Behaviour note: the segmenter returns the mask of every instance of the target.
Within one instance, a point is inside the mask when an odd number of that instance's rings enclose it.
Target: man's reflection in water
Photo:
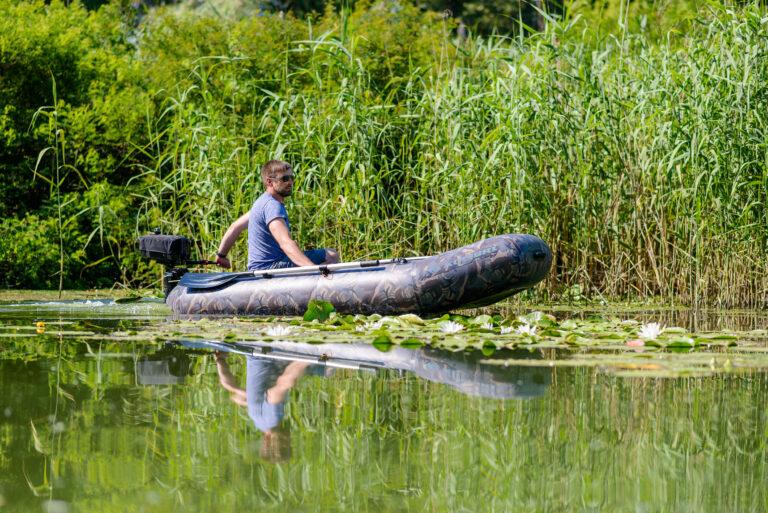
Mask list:
[[[248,413],[257,428],[263,432],[261,456],[272,463],[288,460],[291,454],[291,440],[287,423],[283,423],[284,405],[290,390],[303,375],[326,375],[332,362],[349,367],[353,362],[371,369],[389,369],[411,372],[423,380],[449,386],[465,395],[505,400],[534,398],[544,395],[551,382],[553,370],[547,367],[519,365],[505,366],[484,364],[485,355],[481,352],[453,353],[430,349],[413,350],[397,347],[383,353],[371,345],[349,344],[325,344],[322,348],[312,345],[290,342],[294,357],[300,351],[304,358],[322,359],[324,365],[255,357],[247,352],[247,368],[246,389],[239,388],[226,360],[226,352],[215,352],[220,384],[230,392],[232,401],[248,409]],[[493,355],[500,361],[522,359],[531,360],[540,359],[542,355],[525,350],[519,351],[500,350]],[[270,348],[275,350],[275,355],[280,352],[279,343],[270,343]],[[200,342],[196,342],[194,347],[199,347]],[[291,357],[283,353],[281,357]]]
[[[284,415],[284,406],[290,390],[304,374],[325,375],[326,369],[321,365],[312,365],[305,362],[280,362],[247,356],[247,366],[246,389],[240,388],[230,370],[225,353],[216,351],[215,356],[220,384],[231,393],[230,399],[240,406],[247,407],[249,415],[256,427],[264,433],[260,453],[261,457],[270,462],[285,462],[291,457],[291,440],[289,427],[282,422]]]

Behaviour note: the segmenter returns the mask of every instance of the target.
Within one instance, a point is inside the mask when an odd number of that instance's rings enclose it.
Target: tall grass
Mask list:
[[[73,221],[72,217],[65,217],[64,209],[72,200],[63,198],[62,188],[69,179],[69,175],[75,173],[82,182],[83,179],[78,170],[67,162],[67,145],[66,130],[60,119],[59,104],[55,77],[52,75],[52,93],[53,105],[42,107],[36,111],[32,119],[32,126],[36,125],[39,117],[43,117],[43,124],[47,126],[47,132],[49,136],[49,146],[40,151],[33,173],[35,179],[42,179],[49,187],[49,196],[55,206],[57,235],[58,257],[58,294],[61,299],[64,282],[65,248],[65,225]],[[50,176],[45,176],[42,164],[46,159],[50,160]]]
[[[541,235],[552,247],[556,260],[545,290],[553,294],[578,284],[591,294],[630,297],[658,296],[674,302],[723,306],[764,304],[768,295],[768,242],[766,113],[768,109],[768,20],[765,9],[754,5],[736,10],[708,7],[686,35],[671,35],[660,43],[637,31],[599,38],[577,17],[550,24],[545,32],[523,39],[501,38],[452,40],[448,26],[421,43],[431,57],[410,62],[371,58],[369,41],[353,31],[360,19],[341,17],[284,44],[284,61],[266,89],[255,86],[248,67],[255,55],[243,55],[234,36],[226,52],[193,61],[175,89],[170,88],[162,116],[151,121],[152,161],[142,173],[143,226],[163,225],[165,230],[194,235],[210,253],[229,223],[244,212],[259,193],[258,166],[272,157],[293,162],[298,174],[297,192],[288,205],[296,237],[302,246],[338,246],[346,259],[437,252],[503,232],[528,232]],[[245,264],[245,244],[234,253],[236,266]],[[393,76],[381,68],[394,62],[401,66]]]

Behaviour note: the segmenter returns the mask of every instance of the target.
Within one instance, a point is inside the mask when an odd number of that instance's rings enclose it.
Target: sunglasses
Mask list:
[[[295,175],[293,174],[287,174],[277,178],[280,182],[286,183],[290,181],[294,181],[295,179]]]

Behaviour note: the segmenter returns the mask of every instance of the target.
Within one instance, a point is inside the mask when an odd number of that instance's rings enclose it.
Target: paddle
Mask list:
[[[402,263],[429,258],[425,256],[420,257],[398,258],[351,262],[346,262],[335,264],[296,267],[279,269],[261,270],[242,272],[222,273],[185,274],[181,279],[179,284],[192,289],[205,289],[216,288],[241,278],[247,277],[268,279],[269,278],[295,275],[312,274],[316,273],[325,275],[336,271],[376,267],[383,265],[395,263]]]
[[[312,364],[323,365],[328,367],[348,369],[374,371],[385,366],[380,363],[374,363],[342,358],[329,358],[324,355],[314,356],[309,356],[296,352],[281,350],[260,346],[242,344],[234,342],[226,342],[206,340],[193,340],[183,339],[175,342],[187,348],[196,349],[206,349],[250,356],[266,359],[281,361],[297,361]]]

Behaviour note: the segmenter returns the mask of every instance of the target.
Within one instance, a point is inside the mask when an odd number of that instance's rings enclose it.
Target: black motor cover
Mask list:
[[[192,245],[192,241],[186,237],[173,235],[150,234],[145,236],[139,237],[139,249],[142,256],[148,259],[154,260],[164,265],[172,267],[184,264],[189,261],[190,249]]]

